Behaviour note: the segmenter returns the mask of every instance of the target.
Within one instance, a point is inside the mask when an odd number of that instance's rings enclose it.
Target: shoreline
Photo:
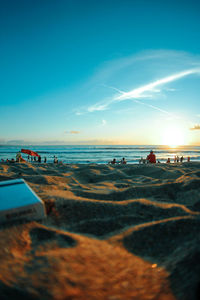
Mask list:
[[[115,158],[117,161],[121,161],[124,156],[128,164],[133,164],[138,163],[141,158],[145,159],[149,153],[152,148],[156,155],[156,159],[162,163],[166,162],[169,157],[173,163],[175,155],[180,157],[184,157],[185,162],[189,155],[192,161],[200,161],[200,146],[184,146],[173,149],[165,146],[155,146],[145,145],[136,146],[131,145],[127,146],[122,145],[118,146],[112,146],[108,145],[98,146],[91,145],[89,146],[35,146],[7,147],[1,147],[0,157],[0,161],[2,159],[6,160],[7,158],[11,160],[13,158],[15,159],[16,155],[20,150],[22,148],[26,148],[32,150],[40,155],[43,163],[46,156],[47,162],[53,162],[55,157],[60,161],[64,163],[81,163],[86,164],[91,163],[106,164],[111,161]],[[28,158],[27,154],[22,153],[22,158],[26,160]],[[31,156],[30,161],[31,163]]]
[[[117,166],[121,165],[126,166],[126,165],[130,166],[135,165],[173,165],[177,165],[194,164],[200,164],[200,161],[196,160],[197,161],[194,160],[187,162],[171,162],[169,163],[165,162],[147,163],[142,163],[136,162],[138,163],[133,163],[127,162],[126,164],[118,163],[113,164],[109,162],[107,163],[88,162],[84,163],[68,163],[60,161],[60,163],[58,160],[58,163],[50,162],[32,162],[24,161],[20,162],[12,161],[7,162],[5,161],[0,161],[0,165],[3,164],[27,164],[39,166],[42,165],[82,165],[86,166],[87,165],[101,165],[105,166],[106,165]]]

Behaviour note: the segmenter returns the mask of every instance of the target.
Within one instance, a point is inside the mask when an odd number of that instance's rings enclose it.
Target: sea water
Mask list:
[[[43,162],[45,156],[48,163],[52,163],[55,155],[58,159],[58,161],[62,161],[63,163],[78,164],[90,164],[88,163],[106,164],[114,158],[119,162],[125,156],[127,163],[132,164],[138,163],[141,158],[145,158],[149,153],[152,149],[156,155],[157,161],[158,159],[161,163],[166,161],[169,157],[173,163],[174,159],[174,156],[184,157],[184,161],[186,161],[188,156],[190,157],[191,161],[200,161],[200,146],[182,146],[171,148],[166,146],[138,145],[80,145],[70,145],[60,146],[56,145],[46,146],[37,146],[25,145],[21,146],[7,145],[0,145],[0,161],[8,159],[16,158],[16,153],[22,149],[30,149],[37,152],[41,157]],[[26,160],[28,159],[28,155],[22,153],[22,157]]]

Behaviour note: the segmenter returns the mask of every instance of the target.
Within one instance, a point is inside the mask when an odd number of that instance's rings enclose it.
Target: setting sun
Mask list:
[[[186,141],[186,138],[184,133],[184,129],[177,125],[171,125],[163,130],[162,143],[163,145],[167,145],[171,147],[175,147],[177,146],[184,145]]]

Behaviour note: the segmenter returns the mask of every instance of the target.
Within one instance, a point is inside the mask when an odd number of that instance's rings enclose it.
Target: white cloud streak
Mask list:
[[[161,112],[168,115],[168,116],[178,118],[178,117],[171,113],[156,106],[142,102],[138,100],[132,100],[135,102],[151,108],[153,109]]]
[[[96,103],[95,105],[91,106],[88,108],[88,112],[101,111],[108,109],[109,106],[114,103],[132,99],[134,102],[147,106],[164,113],[172,116],[172,114],[158,107],[136,100],[136,99],[147,98],[152,98],[154,93],[158,93],[161,92],[161,87],[166,84],[170,82],[172,82],[182,78],[193,74],[200,74],[200,68],[196,68],[194,69],[190,69],[159,79],[155,81],[132,90],[128,92],[123,91],[118,89],[114,87],[109,87],[119,92],[120,94],[121,95],[117,95],[112,98],[102,102]]]
[[[192,74],[199,73],[200,73],[200,69],[192,69],[184,71],[183,71],[179,73],[168,76],[155,81],[151,83],[138,88],[134,89],[129,92],[123,93],[124,94],[114,98],[117,100],[121,101],[133,98],[140,98],[145,96],[144,93],[147,92],[157,92],[157,90],[155,88],[162,85],[179,79]]]

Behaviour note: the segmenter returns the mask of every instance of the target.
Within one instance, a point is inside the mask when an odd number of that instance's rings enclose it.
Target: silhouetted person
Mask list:
[[[127,159],[123,158],[122,157],[121,164],[126,164],[126,160]]]
[[[150,163],[156,163],[156,157],[154,153],[153,154],[153,150],[151,150],[149,155],[147,157],[147,161]]]
[[[114,158],[111,162],[111,164],[116,164],[116,159]]]
[[[16,162],[20,162],[21,160],[21,153],[19,151],[16,155]]]

